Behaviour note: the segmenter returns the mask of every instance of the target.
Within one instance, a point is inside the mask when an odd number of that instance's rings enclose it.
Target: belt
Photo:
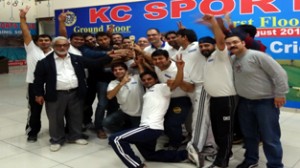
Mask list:
[[[73,89],[61,90],[57,90],[57,92],[63,92],[68,93],[76,91],[78,88],[71,88]]]

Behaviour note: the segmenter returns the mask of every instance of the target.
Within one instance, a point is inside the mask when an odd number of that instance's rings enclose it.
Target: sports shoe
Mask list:
[[[50,151],[55,152],[59,150],[60,150],[61,146],[60,144],[51,144],[50,147]]]
[[[37,135],[28,135],[27,142],[32,143],[36,142],[37,140]]]
[[[198,155],[202,155],[198,153],[193,146],[194,145],[190,145],[188,146],[187,147],[188,154],[188,158],[192,163],[196,164],[197,167],[202,167],[204,163],[204,158],[203,160],[201,156]]]
[[[215,154],[213,155],[209,155],[205,156],[205,160],[209,161],[210,162],[214,162],[216,158],[217,155]]]
[[[205,156],[205,160],[212,162],[214,162],[216,158],[217,154],[213,154],[215,155],[209,155]],[[233,160],[234,158],[233,154],[231,154],[229,160]]]
[[[87,145],[88,143],[88,141],[84,139],[78,139],[73,142],[80,145]]]
[[[238,167],[235,168],[254,168],[258,166],[258,163],[254,163],[250,164],[252,163],[246,163],[248,162],[244,161],[240,164],[236,166]]]
[[[205,168],[223,168],[218,166],[217,166],[213,164],[207,167]]]

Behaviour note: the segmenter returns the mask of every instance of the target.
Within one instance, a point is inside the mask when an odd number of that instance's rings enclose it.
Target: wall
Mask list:
[[[53,9],[55,10],[57,9],[72,8],[82,7],[93,6],[99,5],[112,4],[122,3],[131,2],[146,1],[144,0],[110,0],[52,0],[53,2]]]
[[[20,22],[19,17],[19,9],[24,8],[25,8],[26,5],[31,6],[31,8],[27,15],[27,22],[33,23],[34,21],[35,23],[35,18],[37,17],[36,12],[35,0],[17,0],[19,1],[13,0],[8,0],[6,1],[0,1],[0,22]],[[10,4],[14,4],[14,2],[18,2],[17,5],[13,6]]]

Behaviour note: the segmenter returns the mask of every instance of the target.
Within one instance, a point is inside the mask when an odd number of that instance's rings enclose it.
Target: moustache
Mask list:
[[[233,46],[232,48],[231,46],[229,50],[235,49],[239,49],[237,47]]]

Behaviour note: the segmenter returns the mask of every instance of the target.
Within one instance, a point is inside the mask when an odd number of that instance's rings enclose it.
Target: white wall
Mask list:
[[[144,0],[52,0],[53,2],[53,8],[54,10],[58,9],[73,8],[83,7],[92,6],[102,5],[109,4],[113,4],[122,3],[131,2],[146,1]]]
[[[27,15],[27,22],[33,23],[34,21],[35,23],[36,13],[35,0],[19,0],[17,6],[13,6],[10,4],[8,5],[7,3],[9,2],[10,3],[15,1],[8,1],[1,1],[0,4],[0,22],[20,22],[19,15],[19,9],[23,8],[27,5],[31,6],[31,8]]]

